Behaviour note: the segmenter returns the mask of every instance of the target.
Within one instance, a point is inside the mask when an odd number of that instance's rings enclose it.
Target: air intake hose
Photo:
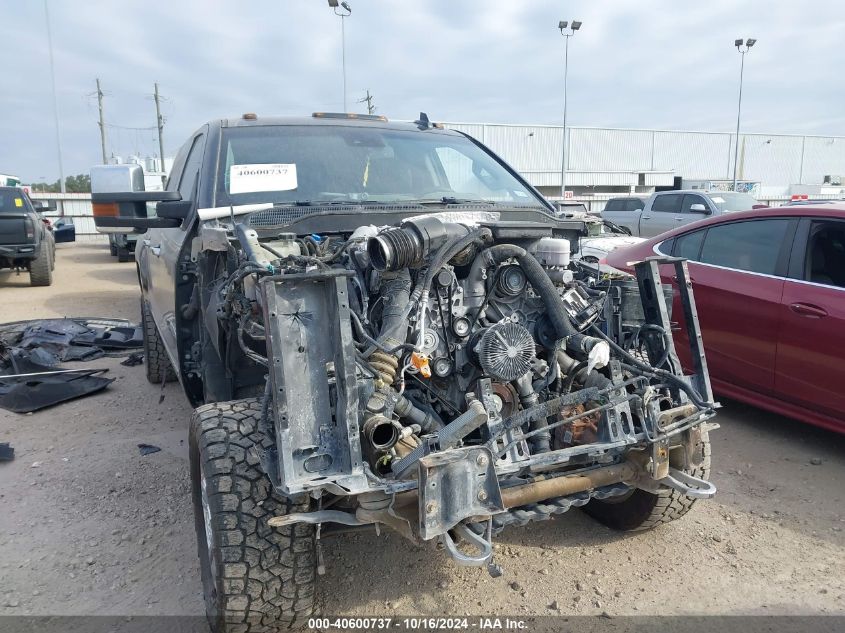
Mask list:
[[[401,228],[386,229],[368,240],[367,248],[373,268],[380,271],[393,271],[405,268],[419,267],[429,254],[435,251],[444,243],[463,236],[470,232],[470,226],[456,223],[445,223],[434,217],[425,217],[405,222]]]

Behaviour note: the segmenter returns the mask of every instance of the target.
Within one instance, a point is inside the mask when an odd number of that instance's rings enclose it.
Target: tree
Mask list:
[[[68,176],[66,179],[66,191],[69,193],[90,193],[91,191],[90,175],[86,174],[79,174],[74,176]]]
[[[80,174],[66,177],[65,182],[66,192],[71,193],[90,193],[91,189],[90,179],[90,175],[86,174]],[[60,182],[58,179],[52,183],[35,183],[31,185],[31,191],[39,193],[58,193],[61,191]]]

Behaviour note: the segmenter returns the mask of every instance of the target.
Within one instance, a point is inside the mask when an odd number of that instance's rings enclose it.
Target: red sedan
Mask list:
[[[632,271],[631,262],[658,255],[687,257],[714,392],[831,430],[845,432],[845,204],[834,205],[766,208],[715,217],[681,227],[631,247],[609,253],[606,263],[618,269]],[[689,359],[682,357],[688,348],[684,326],[674,331],[681,361],[689,368]],[[661,267],[662,282],[675,284],[671,265]],[[673,308],[673,321],[683,320],[683,314],[677,302]]]

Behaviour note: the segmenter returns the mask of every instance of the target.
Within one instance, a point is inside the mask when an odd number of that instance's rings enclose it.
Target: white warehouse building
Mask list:
[[[678,187],[728,190],[732,186],[736,134],[715,132],[579,127],[568,127],[566,186],[577,199],[607,198],[608,194],[631,193],[650,193],[657,187]],[[753,133],[740,135],[737,175],[740,190],[745,190],[761,199],[778,199],[797,194],[808,194],[812,197],[840,197],[845,195],[845,136],[794,135]],[[444,123],[445,127],[463,131],[490,147],[544,194],[551,198],[560,197],[563,126],[515,124]]]

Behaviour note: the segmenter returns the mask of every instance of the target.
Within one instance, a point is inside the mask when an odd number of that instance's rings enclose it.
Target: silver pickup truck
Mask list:
[[[707,216],[745,210],[762,206],[757,200],[748,194],[731,192],[710,192],[698,190],[674,190],[653,193],[646,201],[642,210],[613,211],[605,209],[601,214],[603,219],[608,220],[630,231],[631,235],[647,238],[652,237],[686,224],[700,220]],[[612,207],[610,200],[607,207]]]

